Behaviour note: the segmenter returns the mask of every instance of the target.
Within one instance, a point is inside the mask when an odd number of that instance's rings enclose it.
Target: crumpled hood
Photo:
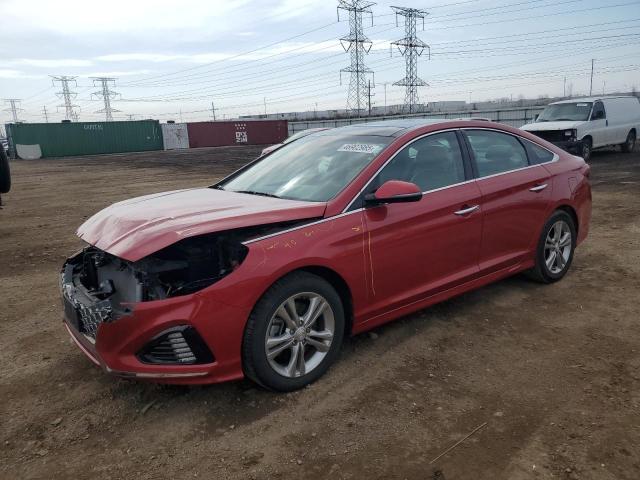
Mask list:
[[[533,132],[538,131],[546,131],[563,130],[574,129],[586,122],[580,121],[556,121],[554,122],[538,122],[524,125],[521,129],[527,131]]]
[[[209,188],[199,188],[160,193],[135,198],[114,204],[97,213],[80,226],[77,233],[80,238],[102,250],[130,261],[136,261],[184,238],[238,228],[320,217],[324,214],[326,203],[296,201],[230,192]]]

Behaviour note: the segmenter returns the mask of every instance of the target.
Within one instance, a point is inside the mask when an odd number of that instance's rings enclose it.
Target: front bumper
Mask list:
[[[562,149],[570,153],[578,155],[582,153],[582,140],[571,139],[564,141],[556,141],[550,142]]]
[[[122,377],[177,384],[198,384],[215,383],[242,378],[241,355],[241,345],[244,326],[249,314],[248,309],[228,305],[218,300],[207,290],[190,295],[162,300],[136,303],[127,314],[118,318],[99,319],[95,324],[95,335],[69,307],[69,295],[73,295],[74,305],[79,301],[84,302],[87,309],[92,298],[82,298],[84,292],[70,292],[63,274],[61,285],[64,305],[64,324],[74,342],[92,362],[111,374]],[[169,330],[185,326],[194,328],[214,356],[212,363],[200,363],[188,365],[147,363],[141,360],[140,353],[153,339]]]

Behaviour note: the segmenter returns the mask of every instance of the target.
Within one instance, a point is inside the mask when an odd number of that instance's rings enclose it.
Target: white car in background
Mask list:
[[[593,97],[560,101],[549,104],[533,123],[524,125],[521,129],[532,133],[570,152],[581,156],[587,161],[590,157],[593,149],[620,144],[623,152],[630,152],[634,150],[640,129],[640,99],[632,96],[610,96],[608,97]]]
[[[262,150],[261,157],[269,153],[286,144],[290,143],[313,133],[320,131],[326,130],[329,128],[311,128],[309,129],[303,130],[294,134],[290,136],[281,143],[275,144],[267,147]]]

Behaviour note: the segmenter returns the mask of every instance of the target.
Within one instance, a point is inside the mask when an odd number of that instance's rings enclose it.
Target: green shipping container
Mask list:
[[[133,152],[157,150],[163,150],[163,142],[161,129],[158,121],[154,120],[136,121],[45,123],[23,123],[6,125],[8,137],[13,153],[18,145],[40,145],[42,157],[54,157]]]

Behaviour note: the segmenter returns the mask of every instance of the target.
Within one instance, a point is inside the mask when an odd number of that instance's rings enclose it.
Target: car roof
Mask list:
[[[459,124],[460,120],[411,118],[407,119],[401,119],[378,121],[354,124],[330,129],[326,131],[313,133],[316,135],[355,135],[374,136],[397,137],[411,130],[426,126],[438,124],[450,123],[455,122]]]
[[[559,101],[551,103],[551,105],[558,104],[574,103],[591,102],[599,101],[608,99],[619,98],[638,98],[633,96],[627,95],[619,95],[617,96],[595,96],[571,99]]]

